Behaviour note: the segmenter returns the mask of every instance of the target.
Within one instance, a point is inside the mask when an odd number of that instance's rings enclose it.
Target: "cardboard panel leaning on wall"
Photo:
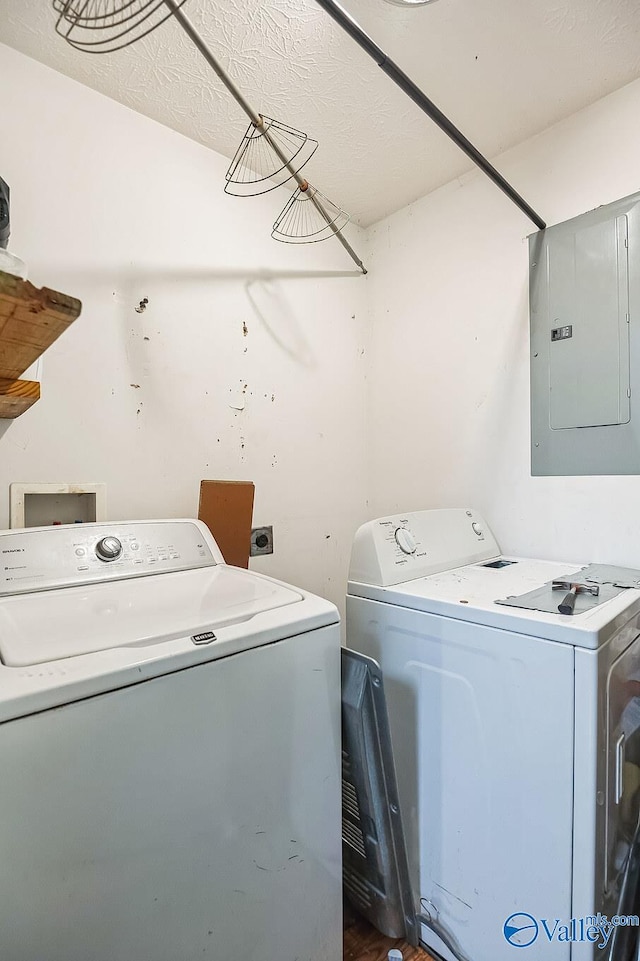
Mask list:
[[[213,535],[227,564],[247,569],[249,564],[252,519],[255,488],[253,482],[235,481],[202,480],[200,487],[200,495],[198,511],[198,518],[205,523]]]

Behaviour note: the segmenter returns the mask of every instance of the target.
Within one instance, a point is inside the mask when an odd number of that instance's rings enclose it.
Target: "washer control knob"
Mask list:
[[[483,536],[484,532],[480,526],[477,522],[473,522],[472,524],[472,528],[475,533],[479,536]]]
[[[395,539],[398,546],[405,554],[411,554],[415,553],[417,545],[411,532],[405,528],[401,527],[395,530]]]
[[[108,536],[101,539],[96,545],[95,552],[98,558],[103,561],[113,561],[120,557],[122,553],[122,543],[116,536]]]

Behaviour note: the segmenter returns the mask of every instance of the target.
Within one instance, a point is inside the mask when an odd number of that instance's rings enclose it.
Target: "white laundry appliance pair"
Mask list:
[[[347,599],[347,646],[379,662],[384,680],[413,895],[423,944],[446,961],[626,961],[636,957],[638,929],[632,916],[640,913],[640,856],[638,850],[640,772],[640,573],[503,556],[484,519],[472,510],[434,510],[380,518],[361,527],[354,541]],[[554,579],[597,584],[598,596],[578,593],[572,616],[557,611],[566,589],[551,590]]]
[[[340,820],[340,645],[337,610],[330,603],[261,575],[227,566],[205,525],[195,521],[174,521],[78,525],[0,533],[0,958],[4,961],[236,961],[338,961],[342,956]]]

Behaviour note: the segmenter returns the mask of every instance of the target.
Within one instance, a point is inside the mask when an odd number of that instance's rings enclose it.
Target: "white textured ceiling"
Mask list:
[[[366,226],[469,169],[470,163],[312,0],[190,0],[184,8],[247,97],[259,111],[302,129],[321,142],[306,171],[308,176],[326,195],[349,210],[356,221]],[[445,0],[410,10],[378,0],[343,0],[344,4],[386,51],[489,158],[640,76],[640,0]],[[49,0],[0,0],[0,40],[109,96],[231,157],[247,124],[242,112],[172,20],[142,41],[116,54],[97,56],[76,52],[54,33],[55,17]]]

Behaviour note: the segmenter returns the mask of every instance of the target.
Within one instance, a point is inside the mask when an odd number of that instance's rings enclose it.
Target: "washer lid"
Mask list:
[[[6,666],[19,667],[61,660],[95,652],[131,647],[148,647],[177,638],[194,635],[250,620],[261,613],[303,601],[303,595],[270,579],[228,566],[219,565],[214,567],[114,582],[109,582],[0,598],[0,659]]]

